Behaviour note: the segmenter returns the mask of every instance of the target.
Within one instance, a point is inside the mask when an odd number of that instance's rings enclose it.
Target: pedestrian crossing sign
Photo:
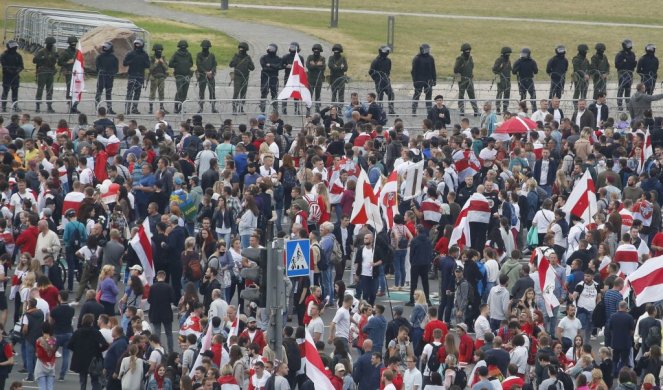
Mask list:
[[[286,268],[287,276],[292,278],[294,277],[309,276],[310,272],[310,241],[305,239],[301,240],[289,240],[285,242],[286,252]]]

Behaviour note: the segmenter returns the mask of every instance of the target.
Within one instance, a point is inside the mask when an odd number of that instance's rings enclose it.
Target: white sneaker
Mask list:
[[[56,358],[61,358],[62,356],[62,354],[58,351],[56,351]]]

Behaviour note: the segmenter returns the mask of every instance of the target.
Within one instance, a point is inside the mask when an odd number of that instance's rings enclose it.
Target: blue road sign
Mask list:
[[[293,277],[308,276],[310,273],[310,241],[306,239],[300,240],[288,240],[285,242],[286,254],[286,266],[287,276],[292,278]]]

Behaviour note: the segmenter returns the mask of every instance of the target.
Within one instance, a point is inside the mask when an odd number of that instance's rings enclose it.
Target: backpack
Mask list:
[[[387,124],[388,120],[387,114],[383,107],[380,105],[378,105],[379,112],[377,116],[376,121],[378,124],[383,126]]]
[[[297,186],[297,182],[296,173],[294,173],[289,169],[285,168],[284,171],[282,178],[283,179],[282,183],[284,187],[293,188]]]
[[[88,265],[94,269],[98,268],[99,264],[99,256],[98,251],[99,253],[99,248],[98,246],[95,250],[91,250],[91,254],[90,257],[88,261]]]
[[[427,366],[431,373],[432,372],[437,372],[439,369],[441,365],[440,360],[438,356],[440,348],[444,345],[442,343],[436,345],[432,342],[432,350],[431,355],[428,359]]]
[[[327,257],[322,249],[318,243],[311,245],[311,252],[313,248],[313,247],[317,247],[320,255],[319,254],[319,259],[317,265],[317,266],[320,271],[325,271],[329,269],[329,262],[328,255]]]
[[[606,323],[605,304],[602,298],[597,304],[594,311],[592,313],[592,324],[595,326],[600,327],[598,328],[603,327]]]
[[[403,234],[403,232],[399,230],[397,230],[397,231],[399,235],[397,242],[397,249],[399,249],[403,250],[408,248],[409,241],[407,238],[407,233]],[[408,229],[406,228],[404,227],[404,229]]]
[[[320,219],[322,214],[321,209],[316,199],[309,199],[309,196],[313,195],[307,195],[302,198],[304,198],[308,204],[309,208],[308,222],[317,224]]]
[[[460,389],[465,389],[467,386],[468,380],[467,375],[464,369],[460,368],[455,368],[455,375],[454,380],[452,384],[460,387]]]
[[[202,150],[202,143],[199,137],[192,135],[191,135],[187,138],[189,138],[189,142],[186,149],[186,152],[189,158],[193,161],[196,157],[198,153]]]
[[[81,235],[82,236],[78,222],[72,222],[70,223],[75,223],[77,224],[74,230],[70,235],[69,244],[69,246],[74,252],[81,248],[82,239]]]
[[[337,265],[342,263],[343,259],[343,251],[342,251],[340,243],[337,241],[335,237],[332,237],[333,243],[332,250],[329,257],[330,257],[330,263],[333,265]]]
[[[649,328],[647,336],[645,341],[647,346],[660,345],[661,343],[662,338],[661,331],[661,327],[659,322],[657,320],[657,324]]]
[[[190,281],[197,281],[201,279],[203,274],[202,266],[200,259],[196,257],[194,259],[193,257],[188,260],[186,267],[186,278]]]
[[[505,202],[505,205],[510,208],[511,212],[511,218],[510,222],[511,226],[517,226],[518,222],[518,217],[516,213],[516,211],[513,205],[509,202]]]
[[[564,390],[574,390],[574,382],[573,380],[567,373],[560,369],[557,374],[557,380],[563,383]]]
[[[553,384],[549,385],[547,389],[541,389],[544,390],[559,390],[558,387],[559,382],[560,382],[558,378]]]

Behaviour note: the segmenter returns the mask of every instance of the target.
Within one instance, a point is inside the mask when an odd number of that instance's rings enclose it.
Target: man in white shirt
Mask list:
[[[483,148],[480,152],[479,157],[483,162],[483,166],[488,168],[492,167],[496,158],[497,154],[497,149],[495,149],[495,139],[491,137],[486,137],[487,146]]]
[[[89,185],[93,185],[94,177],[93,171],[88,166],[88,159],[84,156],[79,157],[79,168],[78,166],[79,174],[79,181],[84,187]]]
[[[274,158],[268,155],[263,158],[263,159],[262,163],[264,164],[260,166],[259,172],[260,176],[265,177],[270,176],[274,176],[277,174],[275,169],[273,167]]]
[[[254,363],[253,367],[255,373],[251,377],[251,382],[252,388],[257,389],[264,389],[267,383],[267,381],[271,375],[265,368],[265,364],[260,360],[259,360]]]
[[[443,334],[441,328],[435,328],[433,331],[433,341],[425,345],[423,349],[421,354],[420,363],[424,368],[423,375],[427,378],[429,378],[431,372],[428,364],[431,358],[437,359],[437,356],[433,356],[433,352],[435,348],[442,345],[442,338]],[[406,362],[411,359],[408,355]],[[445,362],[439,362],[442,364]]]
[[[422,390],[422,384],[423,380],[421,372],[417,369],[416,364],[416,358],[413,356],[408,356],[406,359],[406,369],[403,375],[404,390]]]
[[[548,113],[548,101],[547,99],[544,99],[540,100],[540,109],[533,113],[530,119],[535,122],[540,122],[544,123],[545,122],[545,118]]]
[[[556,331],[557,335],[555,336],[562,341],[564,351],[568,350],[572,346],[574,337],[579,334],[582,327],[580,320],[575,316],[576,312],[576,306],[571,304],[567,306],[567,315],[559,321]]]
[[[221,289],[214,289],[212,292],[212,297],[213,301],[210,304],[209,314],[209,318],[218,317],[222,319],[226,317],[226,313],[228,308],[227,302],[221,298]]]
[[[309,314],[311,319],[307,327],[314,341],[316,342],[324,340],[324,323],[320,317],[319,313],[320,309],[319,305],[312,303],[309,307]]]
[[[39,232],[35,249],[35,259],[39,260],[40,265],[44,266],[44,259],[46,255],[57,256],[61,247],[59,238],[57,234],[49,229],[48,222],[45,220],[40,220],[38,223]]]
[[[100,332],[108,344],[112,344],[113,340],[112,329],[109,318],[107,314],[101,314],[97,320],[97,324]],[[102,352],[102,356],[105,357],[107,351]]]
[[[563,117],[564,117],[563,112],[559,107],[560,103],[560,102],[559,98],[555,97],[554,96],[551,102],[551,108],[547,111],[553,115],[553,121],[555,121],[559,124],[560,124]]]
[[[23,209],[23,203],[25,199],[29,199],[32,203],[32,211],[37,213],[36,200],[34,196],[31,191],[27,189],[26,183],[24,179],[19,179],[17,182],[18,192],[14,193],[10,198],[9,206],[14,215],[18,215]]]
[[[36,299],[37,303],[37,304],[36,308],[40,310],[41,310],[44,315],[44,320],[47,320],[50,312],[49,305],[45,300],[40,297],[39,287],[33,287],[30,291],[30,298],[32,298]]]
[[[160,340],[158,336],[153,333],[149,338],[149,343],[152,348],[152,351],[149,357],[148,361],[150,365],[150,372],[153,373],[156,368],[161,364],[162,360],[165,362],[165,357],[164,359],[165,352],[164,348],[160,344]]]
[[[489,313],[489,306],[486,304],[482,304],[479,309],[480,310],[480,314],[475,321],[474,328],[476,336],[476,340],[475,344],[476,348],[479,348],[485,344],[485,339],[484,337],[486,333],[491,333],[490,323],[488,319]]]
[[[270,151],[274,156],[276,160],[280,159],[280,151],[278,146],[275,142],[275,136],[273,132],[268,132],[265,136],[265,141],[264,141],[268,146]]]
[[[352,305],[354,298],[350,295],[346,295],[343,300],[343,304],[337,311],[330,326],[329,336],[327,341],[330,345],[334,343],[334,339],[340,339],[348,348],[348,340],[351,322],[351,317],[349,309]]]
[[[598,285],[594,280],[594,273],[590,268],[584,272],[583,281],[577,284],[574,289],[573,296],[577,306],[577,319],[581,322],[584,333],[584,340],[590,340],[592,328],[592,318],[593,312],[597,304],[598,294]]]

